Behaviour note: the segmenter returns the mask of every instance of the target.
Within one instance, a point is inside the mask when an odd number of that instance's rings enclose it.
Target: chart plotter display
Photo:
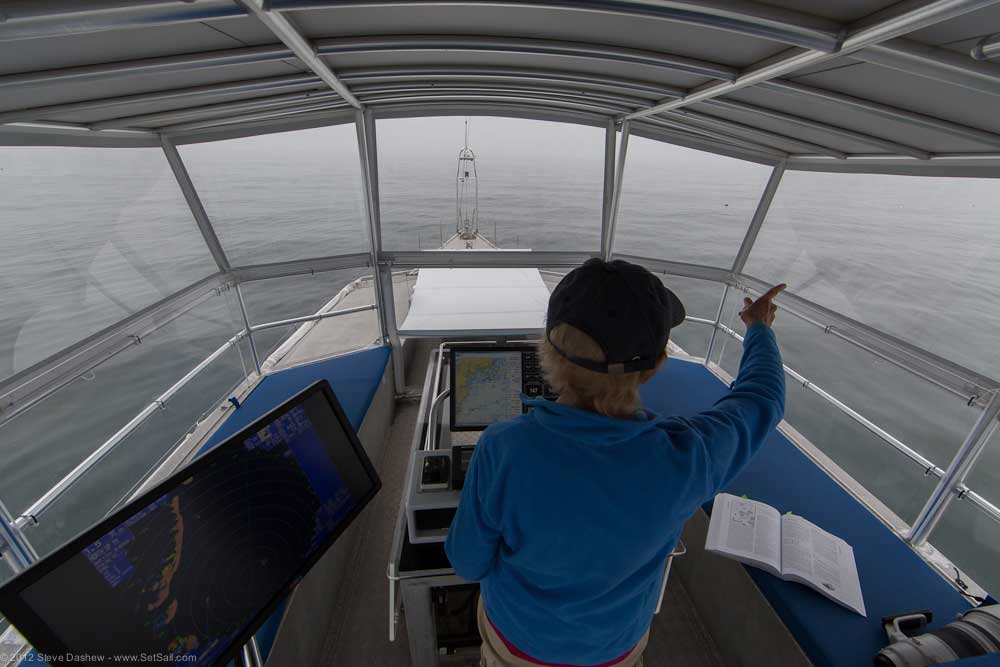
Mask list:
[[[556,398],[551,389],[545,384],[535,348],[529,345],[513,346],[483,346],[455,348],[451,349],[451,429],[456,430],[481,430],[495,422],[522,414],[524,410],[521,400],[522,392],[530,397]]]
[[[170,480],[54,554],[14,582],[17,590],[2,591],[4,611],[36,648],[44,653],[107,656],[156,656],[149,661],[204,665],[222,664],[243,643],[275,604],[325,551],[378,489],[378,479],[326,383],[313,387],[225,443]]]

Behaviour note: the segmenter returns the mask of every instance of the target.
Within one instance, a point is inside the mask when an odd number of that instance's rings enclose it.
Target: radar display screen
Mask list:
[[[522,375],[522,349],[499,348],[491,349],[453,349],[451,360],[451,430],[481,430],[495,422],[522,414],[521,392],[523,384]]]
[[[0,590],[0,609],[39,652],[60,660],[118,664],[181,663],[187,665],[217,665],[228,661],[311,566],[324,553],[379,488],[380,482],[326,381],[309,388],[30,569]]]

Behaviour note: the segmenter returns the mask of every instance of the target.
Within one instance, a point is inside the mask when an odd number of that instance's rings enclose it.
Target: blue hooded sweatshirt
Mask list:
[[[522,652],[541,662],[585,666],[611,661],[632,649],[649,627],[660,590],[665,561],[688,518],[741,471],[783,415],[785,388],[781,360],[772,330],[757,323],[747,330],[739,374],[729,393],[708,410],[692,417],[659,416],[643,409],[634,419],[615,418],[540,399],[523,399],[535,409],[522,416],[490,426],[480,437],[467,475],[460,504],[446,542],[446,552],[457,573],[466,580],[479,581],[487,616],[502,635]]]

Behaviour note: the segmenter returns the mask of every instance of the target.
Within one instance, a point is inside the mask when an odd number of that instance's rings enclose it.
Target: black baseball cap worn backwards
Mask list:
[[[557,352],[572,363],[595,372],[617,374],[652,369],[667,346],[670,329],[684,322],[685,310],[679,298],[651,273],[643,267],[621,260],[607,262],[598,258],[592,258],[565,276],[553,291],[548,304],[545,335],[550,344],[549,333],[558,324],[571,325],[591,337],[604,351],[607,361],[601,362],[573,356],[553,345]]]

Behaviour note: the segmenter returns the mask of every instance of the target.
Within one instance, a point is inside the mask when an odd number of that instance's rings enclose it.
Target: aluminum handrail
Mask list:
[[[784,372],[805,388],[809,389],[885,442],[923,470],[925,475],[931,475],[939,479],[945,478],[945,470],[903,442],[839,399],[784,363],[783,365]],[[950,490],[957,498],[967,500],[975,507],[1000,524],[1000,509],[980,494],[972,490],[963,483]],[[744,337],[726,325],[720,324],[719,329],[729,336],[742,343]]]
[[[167,402],[181,389],[229,349],[233,347],[246,335],[244,331],[235,335],[200,362],[181,378],[155,399],[72,470],[21,513],[14,522],[17,527],[22,529],[38,523],[38,517],[46,511],[57,499],[149,418],[153,414],[164,408]]]
[[[22,512],[14,522],[17,528],[21,529],[38,523],[38,517],[46,511],[55,501],[157,411],[164,408],[167,402],[210,365],[247,336],[247,330],[244,329],[229,339],[195,366],[149,404],[86,458]],[[374,304],[360,307],[265,323],[251,327],[250,332],[328,318],[373,309]]]
[[[925,474],[930,474],[939,478],[943,476],[944,470],[888,432],[800,373],[783,363],[784,372],[802,386],[816,394],[861,425],[905,456],[924,470]],[[719,324],[720,330],[736,340],[742,342],[744,337],[734,330],[723,324]]]
[[[249,331],[254,332],[275,328],[325,319],[345,315],[373,310],[377,307],[374,303],[366,305],[331,311],[327,312],[275,321],[251,326]]]

